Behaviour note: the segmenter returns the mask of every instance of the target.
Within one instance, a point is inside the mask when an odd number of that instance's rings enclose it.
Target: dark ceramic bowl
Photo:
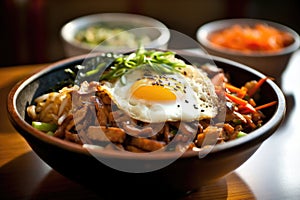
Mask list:
[[[263,96],[259,103],[261,104],[272,101],[278,101],[278,105],[264,110],[266,116],[266,120],[264,125],[247,136],[222,144],[215,145],[211,152],[202,158],[199,158],[198,153],[190,151],[184,153],[181,157],[164,168],[145,173],[132,173],[115,170],[100,162],[84,148],[82,146],[49,136],[33,128],[27,120],[26,115],[26,107],[33,102],[33,99],[42,94],[51,87],[58,81],[67,78],[63,70],[77,64],[81,64],[85,56],[79,56],[57,62],[45,68],[15,85],[9,94],[7,107],[11,123],[16,129],[26,140],[36,154],[51,167],[63,175],[88,187],[96,190],[101,194],[114,197],[114,195],[128,196],[132,198],[137,197],[139,192],[146,192],[147,196],[151,194],[156,196],[164,194],[167,195],[183,194],[189,191],[197,190],[202,186],[223,177],[243,164],[246,160],[250,158],[263,142],[276,131],[284,117],[286,107],[284,95],[277,85],[269,79],[261,88]],[[231,74],[233,84],[237,85],[241,85],[250,80],[257,80],[264,76],[264,75],[248,67],[222,58],[212,57],[215,64],[226,72]],[[152,165],[163,160],[174,159],[173,153],[163,153],[149,159],[142,156],[120,155],[114,151],[103,151],[102,156],[109,161],[134,161],[137,165],[146,166]],[[210,62],[210,59],[204,56],[198,56],[187,54],[183,56],[191,62],[203,63]]]

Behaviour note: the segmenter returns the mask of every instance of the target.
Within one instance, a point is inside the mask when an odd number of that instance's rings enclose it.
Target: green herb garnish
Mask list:
[[[243,137],[249,134],[246,133],[241,131],[239,131],[237,135],[237,138]]]
[[[144,68],[147,70],[152,70],[160,74],[168,74],[178,72],[180,68],[185,68],[186,66],[185,62],[181,59],[175,59],[176,52],[167,51],[151,50],[145,50],[142,46],[134,52],[127,54],[104,53],[104,54],[86,60],[85,63],[75,65],[74,67],[65,69],[65,72],[68,76],[68,78],[56,84],[56,86],[52,88],[52,91],[57,91],[64,86],[79,85],[84,81],[103,81],[101,80],[111,81],[120,77],[122,84],[126,85],[126,79],[123,75],[132,69],[140,68]]]
[[[139,67],[149,67],[153,70],[160,74],[165,73],[172,73],[179,72],[179,68],[183,68],[187,65],[181,60],[175,59],[175,53],[170,51],[166,51],[146,50],[144,48],[140,48],[134,52],[127,55],[123,55],[116,58],[114,62],[104,74],[100,77],[100,81],[103,80],[110,80],[121,77],[127,72],[132,69],[135,69]]]
[[[48,132],[53,132],[57,129],[57,125],[55,124],[43,122],[35,121],[33,121],[32,124],[33,127],[39,130],[47,133]]]

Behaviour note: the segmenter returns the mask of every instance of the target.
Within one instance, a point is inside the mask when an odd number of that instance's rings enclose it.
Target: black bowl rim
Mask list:
[[[8,96],[7,107],[9,119],[17,131],[26,139],[26,134],[35,137],[44,142],[63,149],[91,156],[88,150],[80,145],[50,136],[34,128],[21,117],[16,108],[16,99],[21,90],[28,84],[39,77],[53,70],[58,69],[69,63],[80,61],[98,54],[87,54],[64,59],[53,63],[18,82],[11,90]],[[225,143],[215,145],[207,155],[208,156],[212,156],[218,154],[225,154],[237,151],[259,145],[265,140],[273,134],[280,125],[284,118],[286,109],[286,103],[284,95],[279,87],[271,80],[267,80],[267,82],[275,92],[278,99],[278,103],[275,114],[263,126],[244,137]],[[178,158],[178,153],[166,152],[161,152],[158,157],[157,154],[151,155],[146,157],[142,154],[133,154],[129,153],[125,156],[118,151],[112,151],[106,150],[101,153],[103,157],[110,157],[124,159],[137,159],[141,160],[146,159],[151,159],[155,160],[160,159],[172,159],[174,156]],[[224,58],[213,56],[209,57],[215,61],[222,62],[247,71],[259,77],[265,77],[265,75],[245,65]],[[180,158],[185,158],[194,157],[200,155],[195,151],[186,151]],[[181,55],[193,55],[193,53],[189,53],[182,51],[176,51]],[[202,57],[197,54],[194,55]]]
[[[198,42],[204,47],[214,51],[230,55],[244,57],[269,57],[283,55],[290,54],[299,49],[300,45],[300,38],[297,32],[285,25],[272,21],[263,19],[253,18],[232,18],[228,19],[222,19],[209,22],[202,25],[197,29],[196,35]],[[279,29],[280,30],[285,31],[291,34],[294,40],[294,42],[290,45],[277,52],[270,52],[264,53],[260,52],[244,53],[240,51],[227,48],[215,48],[207,38],[210,33],[209,30],[216,31],[221,30],[225,28],[234,24],[240,24],[245,25],[250,24],[254,24],[258,23],[263,23]]]

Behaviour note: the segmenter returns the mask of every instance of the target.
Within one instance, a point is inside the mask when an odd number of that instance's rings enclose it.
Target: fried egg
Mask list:
[[[117,106],[121,110],[128,114],[132,118],[145,122],[151,123],[171,121],[188,121],[199,120],[209,118],[213,118],[217,113],[217,106],[218,100],[212,83],[205,73],[199,69],[188,64],[180,73],[166,74],[159,74],[151,69],[139,68],[131,70],[124,75],[120,79],[113,83],[109,82],[102,82],[98,89],[107,94]]]

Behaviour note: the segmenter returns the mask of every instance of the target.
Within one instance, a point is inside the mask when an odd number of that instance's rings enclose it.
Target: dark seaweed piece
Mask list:
[[[99,81],[101,75],[115,60],[119,55],[111,53],[105,53],[98,56],[85,59],[82,64],[78,64],[64,70],[67,75],[67,78],[59,82],[54,86],[50,88],[48,92],[52,92],[57,91],[64,87],[70,87],[74,85],[79,85],[84,81]]]

